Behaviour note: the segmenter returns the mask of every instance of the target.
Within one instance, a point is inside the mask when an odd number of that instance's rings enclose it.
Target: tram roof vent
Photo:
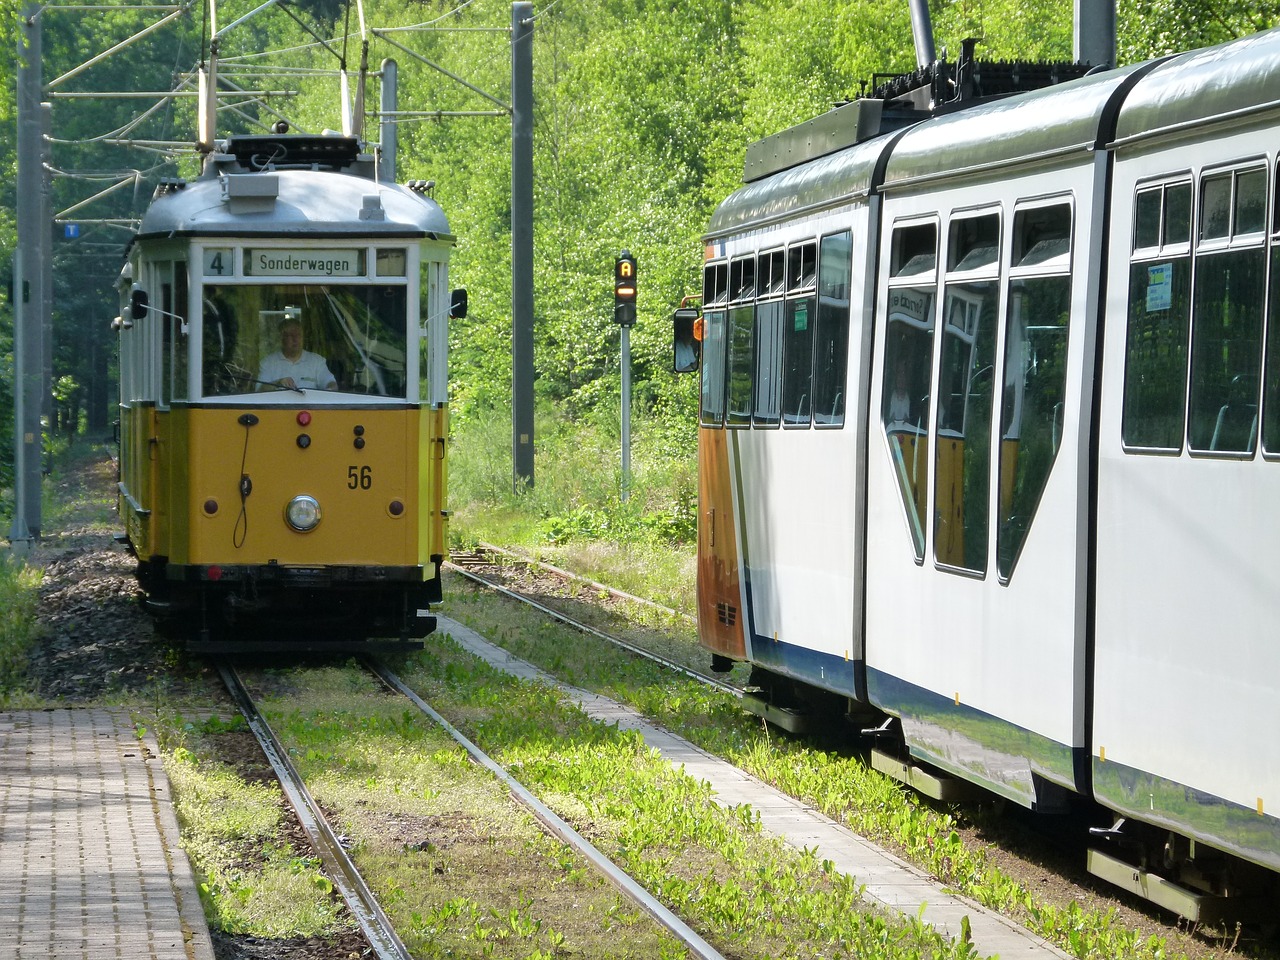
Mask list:
[[[278,177],[273,174],[234,174],[221,176],[222,200],[230,205],[231,212],[236,214],[266,212],[271,212],[279,193]]]
[[[162,178],[158,182],[153,195],[153,200],[169,194],[178,192],[187,186],[187,181],[180,178]]]
[[[363,196],[362,208],[359,212],[359,219],[363,221],[377,220],[382,221],[386,219],[386,213],[379,194],[372,194]]]
[[[319,169],[342,170],[362,159],[359,141],[353,137],[332,135],[282,134],[266,136],[245,135],[228,138],[222,146],[222,153],[233,156],[242,168],[248,170],[283,169]]]
[[[750,182],[861,142],[881,132],[885,128],[883,100],[867,98],[844,103],[821,115],[749,145],[745,157],[744,182]]]

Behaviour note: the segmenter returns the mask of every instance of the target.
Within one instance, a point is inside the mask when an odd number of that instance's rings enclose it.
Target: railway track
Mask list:
[[[223,660],[216,667],[229,693],[271,765],[312,846],[379,960],[413,960],[394,926],[307,786],[233,665]],[[527,789],[515,777],[457,729],[380,661],[369,659],[362,665],[390,691],[408,701],[417,711],[434,722],[467,752],[468,756],[505,786],[512,798],[532,814],[550,834],[575,851],[626,898],[684,946],[690,956],[703,960],[724,960],[721,954],[680,918]]]
[[[514,564],[538,568],[569,583],[575,583],[625,602],[647,606],[673,618],[681,618],[691,623],[690,619],[672,609],[576,575],[553,566],[525,558],[482,543],[476,552],[455,554],[445,566],[467,579],[528,606],[566,625],[609,644],[652,661],[712,688],[736,697],[743,697],[744,683],[726,681],[692,667],[686,659],[663,653],[650,646],[604,631],[552,604],[505,585],[496,577],[483,572],[503,564]]]
[[[960,828],[977,845],[990,846],[993,832],[1006,838],[996,842],[1013,855],[1007,866],[1017,871],[1017,860],[1026,859],[1026,871],[1043,877],[1045,870],[1058,872],[1054,884],[1075,892],[1072,896],[1096,901],[1100,898],[1111,905],[1108,910],[1124,914],[1135,927],[1182,940],[1191,956],[1205,944],[1189,942],[1199,936],[1235,947],[1241,936],[1240,927],[1222,932],[1207,927],[1199,933],[1197,927],[1185,932],[1177,922],[1153,912],[1149,905],[1132,903],[1109,888],[1102,888],[1081,870],[1079,862],[1087,845],[1087,822],[1093,808],[1077,810],[1055,822],[1023,815],[1021,810],[1010,811],[998,804],[992,809],[1004,812],[980,815],[978,821],[984,825]],[[582,633],[638,655],[741,699],[754,692],[746,682],[728,683],[693,668],[683,659],[662,654],[639,643],[616,636],[578,615],[560,608],[555,589],[536,584],[532,589],[520,587],[519,577],[501,575],[505,568],[525,566],[540,570],[593,593],[645,602],[564,570],[485,545],[473,553],[454,555],[451,568],[466,579],[530,607]],[[851,752],[860,756],[866,752],[855,743]],[[699,647],[694,649],[695,656],[703,653]]]

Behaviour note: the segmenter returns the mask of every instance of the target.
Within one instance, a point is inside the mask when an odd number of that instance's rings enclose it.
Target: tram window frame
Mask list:
[[[1192,238],[1195,228],[1196,191],[1194,181],[1189,171],[1180,171],[1136,185],[1134,196],[1134,224],[1127,293],[1124,376],[1122,387],[1121,446],[1127,454],[1178,455],[1185,442],[1191,312]],[[1147,244],[1140,222],[1144,197],[1155,201],[1155,234]],[[1143,315],[1168,314],[1153,321]]]
[[[817,312],[817,290],[818,243],[816,238],[808,238],[788,246],[786,254],[786,296],[784,301],[782,367],[782,401],[781,418],[784,429],[809,429],[812,424],[813,355],[813,335]]]
[[[756,362],[752,421],[753,427],[769,429],[778,427],[781,420],[781,390],[783,327],[785,310],[786,274],[785,249],[779,248],[761,252],[758,256],[756,276],[758,298],[756,306],[755,357]]]
[[[727,260],[706,262],[703,273],[703,304],[704,326],[703,353],[700,404],[700,423],[705,426],[723,426],[726,406],[727,386],[725,372],[727,345],[724,326],[729,295],[729,265]]]
[[[1226,228],[1202,226],[1193,261],[1186,438],[1188,452],[1196,457],[1250,460],[1256,455],[1260,430],[1268,259],[1266,223],[1268,169],[1263,160],[1245,160],[1228,167],[1202,171],[1199,199],[1201,215],[1212,198],[1225,208]],[[1241,277],[1254,288],[1241,298],[1232,298],[1232,283],[1238,296]],[[1241,196],[1251,192],[1253,208],[1243,206]],[[1215,219],[1221,219],[1224,211],[1214,209]],[[1226,313],[1233,305],[1243,304],[1232,314]],[[1253,190],[1241,190],[1246,180]],[[1221,187],[1227,187],[1224,205]]]
[[[952,216],[947,228],[947,270],[942,279],[942,313],[938,328],[939,346],[936,429],[933,470],[934,561],[939,569],[982,579],[988,570],[990,549],[991,438],[995,409],[996,348],[1000,329],[1002,222],[1000,209],[963,212]],[[957,394],[944,388],[963,377],[964,388],[959,396],[960,424],[946,414],[956,410]],[[959,491],[959,499],[945,505],[944,487]],[[963,324],[951,323],[957,305],[963,312]]]
[[[750,427],[754,402],[754,386],[756,291],[756,256],[752,254],[730,259],[730,303],[728,311],[727,337],[725,425],[732,428]]]
[[[1008,281],[1005,289],[1001,394],[1000,400],[996,548],[996,567],[1000,582],[1009,583],[1036,518],[1065,436],[1067,377],[1071,345],[1072,265],[1075,248],[1076,209],[1072,195],[1061,195],[1015,206],[1012,219]],[[1022,308],[1027,303],[1032,311],[1047,305],[1057,322],[1024,322],[1038,319]],[[1052,335],[1060,329],[1060,338],[1046,340],[1050,349],[1043,358],[1031,335]],[[1057,392],[1058,401],[1045,408],[1041,401]],[[1028,347],[1035,359],[1028,364]],[[1012,356],[1015,350],[1022,350],[1021,358]],[[1048,440],[1048,457],[1043,445]]]
[[[1267,308],[1264,323],[1263,391],[1259,441],[1264,457],[1274,460],[1280,453],[1280,159],[1271,169],[1272,193],[1270,235],[1268,246],[1269,275]]]
[[[852,306],[851,300],[853,247],[851,229],[824,234],[819,241],[816,293],[817,312],[813,341],[813,422],[816,429],[838,429],[843,427],[846,419],[848,348]]]
[[[895,223],[891,228],[888,278],[877,324],[884,332],[880,395],[880,428],[893,469],[916,564],[923,565],[929,528],[927,521],[932,468],[930,450],[933,434],[933,370],[937,328],[938,264],[941,227],[938,216]],[[900,404],[906,402],[905,416],[898,416]]]

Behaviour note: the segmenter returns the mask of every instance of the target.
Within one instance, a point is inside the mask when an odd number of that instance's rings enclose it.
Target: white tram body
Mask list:
[[[1056,809],[1070,791],[1169,834],[1165,867],[1217,850],[1276,871],[1280,862],[1280,643],[1273,642],[1280,576],[1280,284],[1280,30],[1223,45],[971,106],[863,137],[749,182],[719,207],[708,230],[702,311],[699,569],[700,640],[718,659],[751,661],[762,685],[784,701],[834,695],[897,719],[909,755],[1031,808]]]

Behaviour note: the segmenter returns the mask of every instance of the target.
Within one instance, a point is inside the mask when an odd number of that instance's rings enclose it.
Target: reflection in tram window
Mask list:
[[[1205,227],[1195,261],[1192,324],[1189,445],[1192,450],[1228,454],[1252,454],[1257,443],[1266,253],[1260,232],[1264,226],[1265,179],[1262,169],[1251,169],[1205,179],[1202,189],[1202,209],[1214,225]]]
[[[723,423],[725,406],[725,309],[729,295],[728,263],[709,264],[704,271],[703,307],[704,313],[700,418],[703,425],[719,425]]]
[[[1273,453],[1280,451],[1280,238],[1273,238],[1270,257],[1271,263],[1266,369],[1265,376],[1266,391],[1264,401],[1263,446],[1266,451]],[[1276,204],[1280,204],[1279,196]]]
[[[259,370],[263,359],[281,348],[281,325],[288,319],[301,320],[304,350],[321,356],[337,382],[337,391],[402,399],[406,397],[407,288],[403,285],[344,285],[304,284],[235,285],[207,285],[204,289],[206,329],[203,342],[205,349],[203,381],[207,395],[279,390],[278,384],[261,380]]]
[[[748,257],[732,261],[730,268],[730,293],[731,303],[728,315],[728,359],[727,364],[728,400],[726,423],[730,425],[746,425],[750,423],[753,398],[753,353],[755,314],[755,257]]]
[[[1183,442],[1187,377],[1187,346],[1189,334],[1191,269],[1189,240],[1191,227],[1191,184],[1185,181],[1140,191],[1136,196],[1135,247],[1130,272],[1122,430],[1123,443],[1128,447],[1179,450]]]
[[[839,425],[844,423],[846,379],[850,314],[851,234],[846,232],[822,238],[820,250],[820,267],[818,277],[818,313],[814,339],[814,420],[816,424]]]
[[[780,411],[780,391],[784,305],[781,298],[785,292],[785,259],[782,249],[762,254],[758,260],[757,279],[759,299],[756,310],[756,346],[755,395],[753,421],[757,426],[773,426],[778,424]]]
[[[916,560],[924,560],[924,521],[928,484],[928,440],[930,429],[931,378],[936,291],[934,276],[937,254],[937,225],[931,223],[896,228],[893,237],[890,286],[888,292],[881,407],[881,415],[911,534]]]
[[[811,417],[813,351],[813,334],[815,315],[815,290],[817,267],[817,246],[813,241],[792,246],[787,253],[787,295],[784,311],[783,342],[783,424],[794,426],[809,426]]]
[[[987,568],[991,420],[994,389],[995,327],[998,317],[998,263],[999,219],[996,214],[954,220],[949,228],[948,273],[944,296],[935,457],[935,556],[938,562],[982,573]]]
[[[1007,313],[1001,415],[999,518],[997,533],[997,558],[1000,577],[1008,579],[1028,533],[1062,439],[1070,297],[1070,208],[1065,204],[1019,211],[1014,219],[1014,267],[1021,275],[1011,281]],[[1053,275],[1025,275],[1053,270]]]

